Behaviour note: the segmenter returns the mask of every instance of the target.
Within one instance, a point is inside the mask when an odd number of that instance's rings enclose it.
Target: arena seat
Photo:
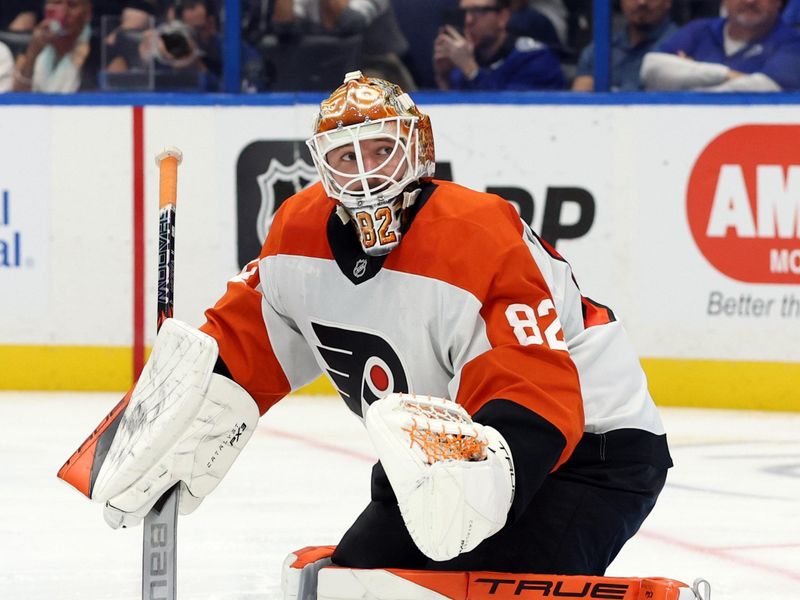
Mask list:
[[[288,36],[269,35],[264,37],[259,45],[265,61],[270,91],[326,91],[339,85],[345,73],[358,69],[361,53],[362,37],[358,35],[344,37],[316,34],[305,34]]]

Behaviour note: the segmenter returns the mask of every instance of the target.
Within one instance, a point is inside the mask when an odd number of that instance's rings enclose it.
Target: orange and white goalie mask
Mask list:
[[[370,255],[384,255],[399,244],[402,232],[403,211],[412,205],[419,192],[418,183],[422,178],[433,176],[435,168],[434,147],[429,117],[418,110],[412,99],[397,86],[381,79],[366,77],[357,71],[347,74],[343,84],[322,102],[314,126],[314,134],[307,143],[327,194],[339,204],[339,217],[354,222],[363,250]]]

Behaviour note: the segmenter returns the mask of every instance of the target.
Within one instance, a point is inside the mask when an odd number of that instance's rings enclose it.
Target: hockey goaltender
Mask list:
[[[532,598],[681,599],[701,597],[699,591],[673,580],[602,577],[608,565],[652,510],[671,464],[666,435],[632,345],[612,310],[582,295],[567,261],[521,221],[513,206],[501,198],[433,178],[436,157],[430,120],[398,86],[354,72],[320,105],[309,147],[321,180],[287,200],[277,213],[260,255],[233,279],[199,331],[171,318],[162,326],[151,356],[125,408],[98,428],[91,471],[64,470],[59,474],[105,507],[105,518],[112,527],[136,525],[165,491],[179,481],[181,513],[189,513],[217,485],[249,438],[260,416],[287,394],[326,372],[350,409],[362,419],[380,460],[372,470],[371,501],[336,546],[306,548],[290,555],[284,566],[284,598]]]

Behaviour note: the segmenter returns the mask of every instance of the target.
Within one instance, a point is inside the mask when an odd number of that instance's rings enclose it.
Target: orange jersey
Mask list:
[[[656,436],[664,434],[639,365],[611,311],[581,296],[568,264],[524,225],[512,205],[498,197],[437,180],[423,185],[400,244],[386,256],[374,257],[364,254],[350,222],[343,222],[319,183],[286,200],[277,213],[260,256],[229,282],[226,294],[208,313],[203,330],[218,340],[221,357],[233,378],[254,397],[262,413],[282,397],[325,372],[351,410],[361,417],[370,403],[391,392],[409,392],[449,398],[459,402],[479,422],[496,427],[513,448],[525,445],[525,454],[535,454],[536,481],[568,459],[584,434],[638,428]],[[368,234],[380,236],[387,222],[357,224],[373,228]],[[385,219],[397,218],[388,210]]]

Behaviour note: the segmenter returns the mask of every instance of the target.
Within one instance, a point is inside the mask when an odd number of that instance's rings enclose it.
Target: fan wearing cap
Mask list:
[[[253,430],[246,406],[262,415],[285,396],[324,374],[350,410],[363,422],[379,460],[372,469],[371,501],[336,546],[314,550],[312,560],[289,560],[284,574],[285,598],[315,598],[318,569],[329,563],[354,569],[464,570],[600,575],[653,508],[671,463],[665,432],[633,348],[612,311],[582,295],[568,263],[522,221],[512,205],[500,197],[432,178],[436,160],[430,120],[398,86],[355,72],[321,104],[308,143],[321,180],[281,203],[259,256],[234,277],[200,329],[162,327],[177,339],[157,341],[153,355],[194,335],[210,355],[196,359],[190,369],[199,389],[188,395],[213,394],[215,409]],[[157,472],[160,486],[180,479],[193,500],[180,506],[189,512],[213,486],[193,481],[218,482],[233,459],[211,463],[187,460],[194,437],[176,444],[182,455],[160,463],[193,467],[185,473],[136,464],[136,473]],[[155,485],[129,473],[124,479],[104,469],[102,484],[126,502],[109,499],[115,523],[131,522],[145,511]],[[329,589],[321,598],[436,598],[453,595],[416,595],[383,586],[380,578],[370,593]],[[313,477],[319,465],[309,464],[303,477]],[[142,452],[119,452],[119,456],[141,458]],[[365,581],[365,570],[347,581]],[[171,382],[169,373],[149,380]],[[146,439],[147,447],[169,447]]]

